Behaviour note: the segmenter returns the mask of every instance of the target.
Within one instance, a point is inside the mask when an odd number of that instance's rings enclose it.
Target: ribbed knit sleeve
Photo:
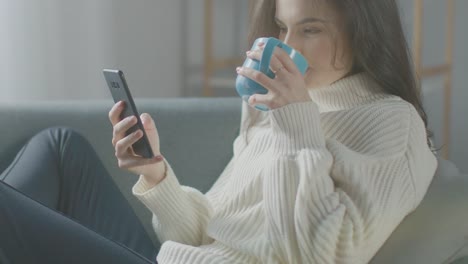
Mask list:
[[[271,111],[270,116],[272,128],[272,158],[263,171],[263,189],[267,236],[281,263],[367,263],[406,215],[413,210],[422,198],[435,170],[436,161],[425,142],[424,125],[415,111],[407,103],[393,104],[387,109],[384,104],[375,109],[364,107],[361,113],[359,109],[337,113],[328,121],[325,113],[323,118],[334,131],[327,131],[334,139],[326,139],[321,125],[322,121],[316,103],[307,102],[288,105]],[[347,146],[339,142],[350,142]]]
[[[169,163],[165,160],[167,168],[167,174],[164,180],[154,187],[149,187],[142,176],[132,189],[133,193],[153,214],[152,222],[154,231],[161,243],[169,240],[188,245],[197,246],[210,243],[213,240],[207,236],[206,231],[207,224],[213,213],[214,205],[209,201],[205,195],[195,188],[180,185],[174,172]],[[216,185],[217,186],[231,173],[235,157],[235,155],[228,164],[221,175]],[[216,190],[212,191],[212,195],[217,195]],[[241,143],[237,139],[236,143]],[[235,143],[235,147],[240,145]]]
[[[141,176],[133,189],[133,193],[153,214],[152,224],[153,228],[161,243],[170,240],[185,244],[197,246],[207,242],[208,238],[205,235],[205,226],[212,213],[212,208],[209,202],[205,199],[204,195],[197,190],[193,188],[181,186],[169,164],[165,161],[168,167],[167,174],[164,180],[150,190]]]

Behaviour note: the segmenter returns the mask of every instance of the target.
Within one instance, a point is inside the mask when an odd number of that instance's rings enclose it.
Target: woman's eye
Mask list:
[[[320,30],[318,29],[304,29],[304,33],[307,34],[313,34],[320,33]]]

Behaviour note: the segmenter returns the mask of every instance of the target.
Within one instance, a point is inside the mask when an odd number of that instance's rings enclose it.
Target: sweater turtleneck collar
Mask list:
[[[356,106],[365,104],[369,102],[388,97],[389,95],[385,93],[381,87],[365,73],[358,73],[339,80],[329,85],[308,90],[311,98],[318,106],[320,112],[338,111],[339,110],[348,109]]]
[[[384,92],[382,88],[365,73],[358,73],[339,80],[330,85],[314,88],[309,90],[309,94],[312,100],[318,107],[319,112],[327,112],[338,111],[352,108],[357,106],[362,105],[385,98],[395,97]],[[245,130],[246,128],[251,126],[249,123],[258,127],[269,127],[269,111],[260,111],[249,106],[244,101],[243,106],[242,121],[241,130]]]

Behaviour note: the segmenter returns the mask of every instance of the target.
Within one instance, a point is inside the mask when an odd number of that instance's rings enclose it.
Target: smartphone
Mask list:
[[[137,124],[130,128],[126,133],[128,135],[138,130],[139,129],[143,131],[143,136],[136,142],[132,146],[133,150],[136,154],[141,156],[145,158],[153,158],[154,156],[153,152],[145,131],[138,112],[123,73],[121,70],[108,69],[104,69],[103,72],[105,78],[109,89],[112,95],[114,102],[125,101],[125,107],[120,116],[121,120],[129,116],[136,116],[137,120]]]

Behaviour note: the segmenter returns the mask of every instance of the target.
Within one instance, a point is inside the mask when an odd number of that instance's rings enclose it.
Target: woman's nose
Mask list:
[[[297,40],[296,36],[292,34],[287,34],[284,39],[283,42],[294,49],[295,50],[301,53],[302,53],[302,48],[298,41]]]

